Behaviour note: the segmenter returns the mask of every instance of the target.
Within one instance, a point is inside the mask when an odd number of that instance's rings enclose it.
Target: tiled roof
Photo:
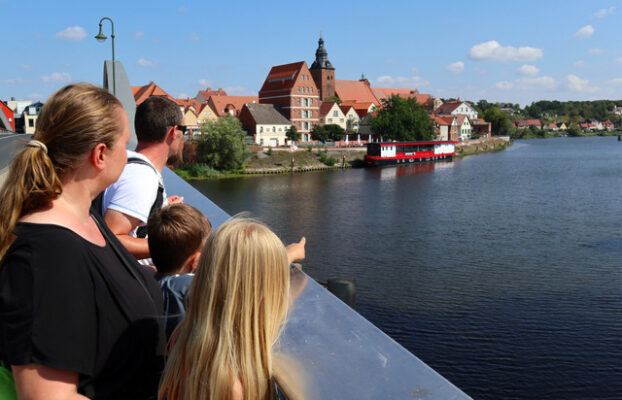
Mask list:
[[[347,115],[350,109],[353,108],[351,105],[346,105],[340,104],[339,106],[344,115]],[[355,111],[356,113],[356,110]]]
[[[206,99],[210,97],[208,96],[227,96],[227,93],[221,87],[217,90],[213,90],[209,87],[205,90],[200,90],[199,93]]]
[[[271,104],[247,104],[245,105],[256,124],[291,125],[291,121],[286,118],[280,111],[280,109],[278,106]]]
[[[162,96],[172,100],[174,100],[172,96],[171,96],[153,82],[148,83],[150,84],[140,87],[139,86],[135,92],[133,87],[132,89],[136,103],[136,105],[140,105],[143,102],[148,98],[152,96]]]
[[[272,67],[267,77],[266,78],[260,91],[268,90],[289,89],[293,87],[299,72],[306,64],[305,60],[299,62],[276,66]],[[311,79],[308,83],[315,85]]]
[[[451,125],[452,121],[448,121],[447,118],[444,118],[432,115],[431,118],[434,122],[440,125]]]
[[[343,102],[350,101],[373,103],[373,104],[380,107],[380,103],[367,83],[363,81],[335,80],[335,93]]]
[[[224,110],[234,110],[234,116],[237,116],[244,105],[248,103],[259,103],[258,97],[246,96],[210,96],[208,103],[216,113],[219,116],[225,116],[229,114]]]
[[[465,118],[466,119],[468,120],[467,115],[463,114],[458,114],[455,116],[457,121],[458,126],[461,126],[464,122]]]
[[[461,102],[455,101],[453,102],[448,102],[443,104],[434,111],[437,114],[450,114],[457,108],[463,103]]]
[[[174,102],[179,105],[183,107],[184,107],[184,111],[188,109],[188,107],[192,106],[197,114],[201,108],[201,104],[198,100],[194,99],[173,99]]]
[[[335,103],[336,102],[322,102],[321,106],[320,107],[320,116],[322,117],[326,115],[333,107]]]
[[[379,100],[386,99],[393,95],[396,95],[404,99],[413,98],[421,105],[425,105],[430,98],[430,94],[419,94],[418,91],[412,89],[394,88],[373,88],[371,89],[375,96]]]
[[[369,102],[368,102],[346,101],[341,102],[341,106],[346,107],[353,107],[358,115],[361,118],[367,115],[369,108],[375,103]]]

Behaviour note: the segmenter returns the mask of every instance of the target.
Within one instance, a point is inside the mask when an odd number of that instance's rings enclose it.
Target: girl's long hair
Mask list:
[[[121,107],[119,100],[107,91],[90,84],[81,83],[67,86],[54,93],[43,107],[39,116],[34,138],[47,146],[47,152],[41,148],[25,146],[15,157],[11,165],[9,173],[0,192],[0,259],[4,256],[12,240],[12,233],[17,220],[24,215],[47,206],[62,193],[61,178],[65,172],[76,167],[98,143],[104,143],[110,147],[121,133],[121,124],[115,112],[116,107]]]
[[[276,235],[260,222],[242,218],[234,218],[220,227],[210,235],[204,248],[189,291],[190,303],[176,342],[167,362],[160,387],[159,398],[169,400],[230,399],[234,382],[238,379],[242,385],[244,399],[266,399],[272,397],[272,347],[278,336],[287,311],[289,287],[289,270],[285,248]]]

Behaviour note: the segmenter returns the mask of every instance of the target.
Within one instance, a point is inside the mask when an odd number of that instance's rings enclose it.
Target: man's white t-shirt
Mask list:
[[[137,228],[130,232],[130,236],[136,237],[136,231],[138,227],[145,226],[149,217],[149,213],[156,199],[159,183],[164,187],[161,174],[154,168],[142,164],[132,163],[127,163],[119,179],[105,190],[103,198],[103,216],[109,208],[135,218],[141,221]],[[139,153],[133,151],[127,150],[127,158],[139,158],[154,166],[147,157]],[[168,204],[166,193],[164,190],[162,207]]]

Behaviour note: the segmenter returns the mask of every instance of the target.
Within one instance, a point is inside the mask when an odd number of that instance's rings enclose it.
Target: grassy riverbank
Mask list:
[[[295,172],[306,172],[322,170],[346,168],[363,166],[364,157],[366,152],[365,148],[342,149],[332,148],[302,149],[292,153],[287,149],[275,149],[256,152],[247,160],[245,168],[240,171],[217,171],[204,164],[191,164],[183,165],[174,171],[185,180],[200,179],[210,179],[227,178],[241,175],[286,173]],[[487,139],[482,139],[456,145],[456,157],[503,150],[511,143],[506,140],[498,137]]]

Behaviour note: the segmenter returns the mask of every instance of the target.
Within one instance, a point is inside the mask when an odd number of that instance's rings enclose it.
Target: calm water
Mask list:
[[[266,222],[287,242],[307,236],[306,272],[320,281],[334,276],[356,281],[358,311],[471,396],[478,399],[622,399],[622,201],[622,144],[613,137],[597,137],[518,141],[506,151],[473,157],[449,163],[376,169],[357,169],[330,172],[196,182],[192,184],[231,214],[246,211]]]

